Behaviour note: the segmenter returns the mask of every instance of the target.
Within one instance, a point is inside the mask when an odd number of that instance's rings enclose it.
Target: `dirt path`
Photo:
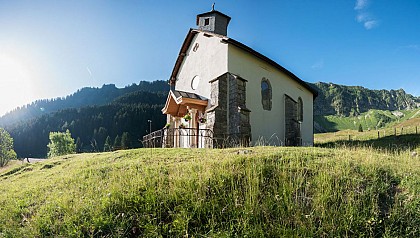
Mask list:
[[[23,158],[23,163],[29,163],[27,162],[32,163],[41,162],[46,160],[47,159],[39,158],[25,158],[24,160]]]

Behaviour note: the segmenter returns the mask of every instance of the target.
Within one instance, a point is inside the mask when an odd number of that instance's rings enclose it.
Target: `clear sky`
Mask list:
[[[170,74],[181,45],[189,28],[195,28],[195,15],[211,10],[212,3],[216,2],[215,9],[232,17],[228,30],[228,36],[247,45],[274,60],[304,80],[310,82],[320,81],[346,85],[358,85],[373,89],[403,89],[412,94],[420,97],[420,0],[319,0],[271,0],[260,1],[250,0],[181,0],[177,1],[145,0],[74,0],[70,1],[50,0],[0,0],[0,115],[15,108],[39,99],[59,97],[68,95],[83,87],[99,87],[105,84],[113,83],[121,87],[144,80],[167,80]]]

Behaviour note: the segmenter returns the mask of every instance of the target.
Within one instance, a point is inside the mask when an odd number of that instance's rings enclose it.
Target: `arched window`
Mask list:
[[[303,120],[303,101],[301,97],[299,97],[298,99],[298,103],[297,105],[298,109],[297,111],[298,113],[297,118],[298,116],[297,120],[300,122],[304,121]]]
[[[268,79],[264,78],[262,78],[261,83],[261,91],[262,105],[264,110],[271,110],[272,106],[272,90],[271,85]]]

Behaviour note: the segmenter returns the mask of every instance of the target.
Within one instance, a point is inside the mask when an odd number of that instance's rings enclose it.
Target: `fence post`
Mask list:
[[[348,140],[351,141],[351,135],[348,135]]]
[[[403,132],[404,128],[402,126],[401,131],[401,135],[403,135]]]
[[[377,131],[378,136],[378,140],[380,137],[380,133],[381,132]]]
[[[394,128],[394,136],[398,135],[396,133],[396,128]]]
[[[417,126],[416,127],[416,135],[418,133]]]

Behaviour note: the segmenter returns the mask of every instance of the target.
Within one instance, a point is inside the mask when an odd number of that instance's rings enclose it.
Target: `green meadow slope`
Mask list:
[[[340,116],[336,115],[318,116],[314,116],[315,126],[315,130],[322,131],[330,132],[344,130],[358,130],[360,124],[364,130],[368,130],[381,129],[390,127],[394,127],[405,121],[407,121],[416,118],[420,118],[420,109],[410,110],[393,111],[381,110],[375,110],[371,109],[369,111],[356,116]],[[417,126],[420,126],[418,123]]]
[[[246,149],[140,149],[108,153],[69,155],[31,164],[16,163],[0,172],[0,237],[182,237],[326,237],[356,236],[360,237],[399,236],[420,237],[420,204],[420,159],[411,156],[408,150],[382,152],[368,147],[326,149],[318,148],[255,147]]]

